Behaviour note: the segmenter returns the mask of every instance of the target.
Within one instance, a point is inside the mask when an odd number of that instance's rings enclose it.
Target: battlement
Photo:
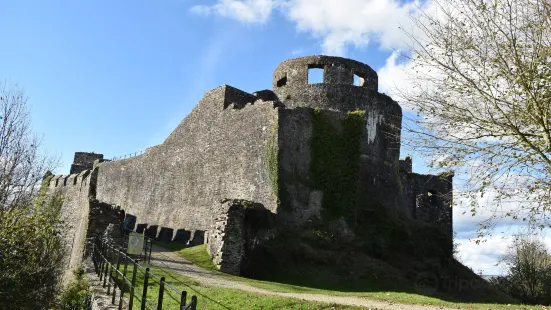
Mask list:
[[[370,66],[357,61],[340,57],[324,56],[309,56],[283,61],[274,71],[272,84],[273,91],[285,106],[290,108],[305,107],[342,111],[372,110],[376,104],[385,109],[393,110],[393,114],[401,114],[401,108],[388,96],[378,93],[378,75]],[[321,71],[322,76],[321,80],[309,79],[316,76],[314,70]]]
[[[274,90],[282,87],[299,87],[308,85],[308,78],[310,69],[323,69],[323,84],[344,85],[354,85],[356,75],[358,82],[356,86],[366,88],[372,90],[377,91],[378,87],[378,77],[375,71],[367,65],[357,61],[345,58],[319,55],[321,56],[310,56],[286,60],[279,65],[275,70],[273,76],[273,86]]]
[[[49,182],[46,186],[52,189],[60,187],[70,186],[74,186],[81,183],[88,178],[92,170],[84,170],[79,173],[74,173],[67,175],[57,175],[51,176],[50,180],[44,179]]]

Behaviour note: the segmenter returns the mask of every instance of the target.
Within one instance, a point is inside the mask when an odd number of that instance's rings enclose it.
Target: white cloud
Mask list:
[[[481,270],[484,275],[501,275],[505,273],[502,265],[499,265],[500,260],[515,237],[510,234],[506,236],[496,236],[488,238],[483,242],[477,245],[474,241],[467,239],[458,239],[460,255],[464,264],[465,265],[471,268],[477,273]],[[545,231],[541,237],[548,250],[551,249],[551,239]],[[515,227],[515,233],[520,231],[522,227]]]
[[[401,4],[397,1],[391,0],[343,0],[339,1],[329,0],[291,0],[287,2],[285,13],[290,20],[296,23],[299,30],[310,32],[323,40],[322,46],[325,52],[329,54],[343,55],[345,46],[349,44],[359,47],[367,45],[371,39],[376,38],[382,48],[388,48],[402,46],[406,39],[403,32],[399,28],[401,23],[409,23],[408,15],[414,13],[420,5],[417,1]]]
[[[308,32],[321,39],[324,53],[335,55],[344,55],[347,44],[358,47],[365,46],[374,38],[384,49],[403,45],[407,38],[399,28],[402,23],[409,23],[408,15],[417,12],[420,4],[417,0],[404,3],[394,0],[251,0],[218,0],[214,5],[201,5],[192,7],[191,11],[198,14],[206,15],[215,14],[248,23],[263,23],[267,21],[275,9],[279,9],[286,18],[295,23],[300,31]]]
[[[400,51],[395,51],[387,58],[384,66],[378,71],[379,83],[379,89],[388,93],[394,100],[399,100],[398,95],[394,91],[394,89],[403,89],[403,87],[409,85],[410,83],[408,72],[410,72],[412,64],[408,61],[402,62],[398,62],[400,55]]]

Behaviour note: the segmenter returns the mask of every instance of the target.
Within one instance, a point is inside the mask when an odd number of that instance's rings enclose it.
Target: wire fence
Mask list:
[[[127,154],[120,156],[114,157],[110,159],[112,161],[126,159],[128,159],[142,154],[146,151],[144,150],[133,153]]]
[[[97,274],[102,282],[102,286],[107,289],[107,294],[112,296],[111,304],[118,305],[118,309],[139,309],[133,304],[140,303],[139,310],[152,309],[161,310],[168,298],[172,299],[172,303],[179,304],[179,310],[196,310],[197,304],[197,296],[192,296],[188,305],[187,300],[187,292],[179,290],[165,281],[165,277],[160,277],[152,273],[149,268],[140,265],[138,261],[125,252],[103,239],[95,237],[92,259]],[[131,278],[128,277],[131,268]],[[152,295],[156,296],[147,298]]]

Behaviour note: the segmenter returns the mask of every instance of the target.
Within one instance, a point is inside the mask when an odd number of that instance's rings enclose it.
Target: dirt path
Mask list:
[[[237,281],[233,281],[208,270],[203,269],[193,264],[182,257],[164,248],[154,245],[151,260],[152,265],[168,268],[188,277],[195,279],[203,285],[236,289],[259,294],[284,297],[335,304],[364,307],[370,309],[377,309],[400,310],[404,309],[413,310],[440,309],[450,310],[453,308],[447,308],[436,306],[428,306],[399,304],[373,300],[359,297],[337,296],[321,294],[297,293],[288,293],[272,291],[248,285]]]

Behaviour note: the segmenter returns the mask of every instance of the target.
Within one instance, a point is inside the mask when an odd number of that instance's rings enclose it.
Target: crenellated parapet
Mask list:
[[[68,187],[80,186],[84,181],[85,183],[88,177],[89,177],[92,170],[84,170],[79,173],[75,173],[67,175],[55,175],[50,178],[45,179],[44,182],[48,182],[46,186],[48,189],[53,190],[58,189],[62,190]]]
[[[372,68],[365,64],[354,60],[339,57],[318,55],[320,56],[310,56],[286,60],[278,65],[274,72],[272,85],[273,89],[277,89],[291,87],[305,87],[308,83],[309,69],[323,69],[323,84],[334,85],[345,85],[354,86],[375,91],[378,89],[378,78],[377,74]],[[354,85],[355,79],[355,75],[359,84]]]

